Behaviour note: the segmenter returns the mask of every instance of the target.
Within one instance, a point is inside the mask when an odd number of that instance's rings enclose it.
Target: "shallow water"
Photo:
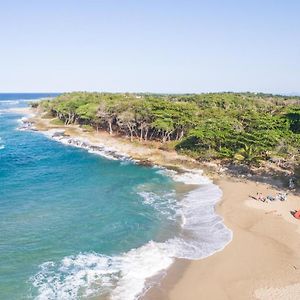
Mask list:
[[[213,206],[221,195],[220,189],[199,174],[180,175],[156,168],[145,167],[126,161],[107,159],[78,148],[64,145],[40,133],[17,130],[22,116],[9,112],[10,108],[27,106],[28,99],[45,97],[45,95],[0,95],[0,286],[0,299],[90,299],[96,296],[108,296],[114,299],[130,300],[136,298],[143,290],[146,278],[169,266],[172,262],[174,257],[201,258],[221,249],[231,238],[231,234],[224,226],[221,219],[214,214]],[[179,181],[191,184],[200,184],[198,188],[188,193],[179,204],[177,200],[176,188]]]

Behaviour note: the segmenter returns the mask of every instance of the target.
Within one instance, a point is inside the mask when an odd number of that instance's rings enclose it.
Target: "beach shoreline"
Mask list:
[[[297,279],[300,274],[299,256],[297,252],[300,227],[298,221],[289,214],[289,209],[300,209],[300,199],[298,194],[289,195],[288,200],[284,202],[268,203],[259,202],[249,198],[249,195],[255,195],[257,191],[266,195],[271,193],[273,195],[279,191],[275,187],[262,183],[233,177],[225,174],[218,174],[218,166],[207,167],[186,156],[180,155],[173,151],[167,151],[154,147],[133,143],[122,137],[111,136],[105,132],[88,132],[76,125],[61,126],[51,124],[50,119],[43,119],[39,114],[29,120],[39,132],[51,129],[64,129],[67,136],[86,138],[94,144],[103,144],[138,160],[142,164],[152,164],[174,169],[205,169],[205,175],[213,179],[224,193],[222,199],[216,206],[216,212],[224,218],[225,225],[233,231],[234,238],[224,249],[204,259],[190,261],[179,259],[166,271],[166,275],[161,282],[153,287],[144,295],[143,299],[151,300],[164,299],[178,300],[183,299],[268,299],[283,299],[290,299],[296,293],[300,292]],[[278,269],[284,269],[281,271],[273,272]]]
[[[271,299],[279,300],[286,299],[296,299],[300,291],[299,280],[300,270],[298,249],[300,245],[298,241],[300,225],[289,213],[290,208],[300,207],[300,200],[299,195],[289,195],[288,200],[284,202],[264,203],[249,198],[249,194],[257,190],[266,194],[275,194],[278,190],[269,185],[224,176],[215,183],[224,191],[222,201],[217,204],[216,209],[217,213],[223,216],[225,225],[233,231],[233,239],[224,250],[216,253],[204,259],[187,262],[178,261],[171,267],[166,276],[159,285],[148,292],[145,297],[146,300],[163,299],[177,300],[184,299],[217,299],[260,299],[264,300]],[[178,269],[181,274],[177,273]]]

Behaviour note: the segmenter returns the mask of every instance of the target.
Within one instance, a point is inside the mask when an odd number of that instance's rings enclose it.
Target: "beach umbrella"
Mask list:
[[[295,218],[300,219],[300,210],[298,210],[294,215]]]

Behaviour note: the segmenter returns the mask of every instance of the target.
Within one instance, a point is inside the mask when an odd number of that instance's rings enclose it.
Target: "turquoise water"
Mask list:
[[[44,300],[106,299],[121,300],[134,300],[140,298],[148,283],[147,279],[158,275],[172,264],[175,258],[198,259],[203,258],[223,249],[232,238],[232,234],[224,225],[221,218],[215,214],[214,207],[222,195],[221,190],[202,174],[200,170],[193,170],[183,173],[141,166],[126,158],[118,156],[118,160],[109,159],[69,145],[68,136],[57,142],[50,132],[44,134],[28,130],[20,130],[22,115],[12,109],[28,106],[29,99],[37,99],[52,95],[32,94],[0,94],[0,295],[0,299],[11,300],[27,299]],[[101,150],[98,154],[108,154]],[[186,184],[192,185],[186,190]]]
[[[64,258],[81,255],[103,255],[107,257],[115,256],[146,244],[150,240],[160,240],[168,238],[177,226],[175,211],[172,206],[174,199],[174,183],[170,178],[159,173],[156,169],[144,167],[129,162],[109,160],[77,148],[65,146],[38,133],[34,132],[17,130],[20,115],[5,109],[26,106],[28,102],[15,100],[27,98],[22,95],[0,95],[0,167],[0,299],[32,299],[42,293],[41,299],[60,299],[59,294],[55,289],[59,289],[58,284],[63,284],[65,278],[77,268],[65,272],[59,269]],[[144,195],[153,191],[162,199],[158,206],[146,203]],[[98,292],[87,293],[84,283],[76,297],[70,292],[70,298],[88,298],[88,295],[101,294],[101,288],[95,288]],[[54,292],[46,296],[42,292],[44,282],[53,277],[61,277],[49,288]],[[43,268],[48,261],[52,265],[43,273]],[[42,97],[44,95],[28,95],[29,99]],[[68,293],[61,298],[67,298]]]

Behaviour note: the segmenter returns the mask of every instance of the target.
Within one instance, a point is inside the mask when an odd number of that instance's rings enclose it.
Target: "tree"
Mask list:
[[[140,140],[153,140],[164,143],[172,141],[178,151],[186,152],[200,159],[226,158],[246,163],[254,163],[258,159],[268,159],[264,154],[277,155],[296,162],[300,155],[299,151],[300,145],[300,97],[286,97],[275,95],[244,93],[219,93],[175,95],[144,94],[100,93],[75,92],[62,94],[51,101],[47,100],[39,102],[39,107],[61,120],[67,125],[75,123],[91,125],[97,129],[107,130],[110,134],[114,132],[128,136],[132,141],[136,138]]]

